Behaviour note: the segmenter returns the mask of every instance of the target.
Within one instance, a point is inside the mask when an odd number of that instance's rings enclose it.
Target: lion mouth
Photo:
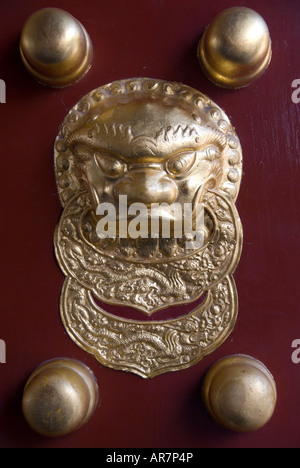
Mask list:
[[[194,235],[191,233],[185,233],[182,225],[179,227],[179,221],[168,213],[160,210],[156,212],[156,217],[154,217],[154,222],[158,228],[153,231],[153,219],[151,219],[152,223],[152,233],[149,218],[145,219],[141,218],[138,221],[142,225],[144,220],[144,230],[140,228],[140,235],[136,237],[131,237],[128,233],[128,227],[132,221],[137,221],[134,217],[129,216],[126,220],[126,226],[127,234],[123,233],[120,224],[123,220],[118,217],[117,222],[117,230],[101,239],[97,233],[97,222],[91,210],[82,218],[81,229],[83,235],[87,241],[103,253],[103,255],[110,256],[133,262],[142,261],[148,262],[179,259],[195,252],[191,247],[190,243],[194,241]],[[203,225],[199,234],[202,240],[202,245],[196,244],[197,249],[208,243],[214,232],[214,222],[209,213],[205,211]],[[164,230],[163,222],[165,221],[169,228]],[[176,227],[176,220],[178,223]]]
[[[127,195],[121,195],[116,203],[108,202],[99,203],[96,212],[95,221],[97,222],[96,231],[100,239],[117,237],[122,239],[153,238],[180,238],[185,234],[195,233],[197,229],[202,228],[203,220],[204,206],[202,202],[203,186],[199,186],[192,202],[174,202],[170,204],[165,202],[144,204],[140,202],[128,203]]]

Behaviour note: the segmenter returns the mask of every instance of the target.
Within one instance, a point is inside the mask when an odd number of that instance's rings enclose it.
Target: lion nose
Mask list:
[[[115,186],[115,196],[126,195],[128,204],[139,202],[148,206],[152,203],[166,203],[170,204],[174,202],[177,196],[178,191],[176,183],[171,179],[162,171],[147,169],[149,170],[137,170],[128,172]]]

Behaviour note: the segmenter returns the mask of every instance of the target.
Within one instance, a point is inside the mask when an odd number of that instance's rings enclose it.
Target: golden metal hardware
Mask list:
[[[226,88],[241,88],[248,85],[262,74],[270,64],[272,54],[271,41],[268,27],[263,18],[256,12],[248,8],[240,7],[234,7],[226,10],[219,14],[212,23],[208,26],[199,42],[198,49],[198,58],[205,74],[212,82],[219,86]]]
[[[73,359],[63,358],[59,358],[45,362],[34,371],[28,380],[24,389],[22,405],[24,417],[31,428],[40,434],[49,437],[59,437],[75,431],[88,421],[96,408],[99,398],[98,387],[94,376],[90,370],[82,363]]]
[[[214,419],[223,426],[231,430],[239,432],[248,432],[257,430],[264,426],[271,418],[275,409],[277,398],[277,391],[275,382],[273,376],[263,363],[252,357],[244,355],[233,355],[222,359],[212,366],[206,375],[203,386],[203,399],[208,410]]]
[[[75,342],[106,366],[136,373],[143,377],[152,377],[161,373],[185,368],[194,364],[221,344],[233,329],[237,315],[237,293],[232,275],[239,261],[242,244],[242,226],[234,203],[238,195],[242,171],[242,152],[239,140],[225,113],[205,95],[183,84],[144,78],[138,78],[113,82],[94,90],[81,99],[66,116],[55,142],[55,171],[60,199],[64,210],[55,234],[55,248],[58,262],[66,276],[61,298],[61,315],[66,330]],[[168,238],[164,237],[160,224],[154,237],[136,238],[120,235],[123,220],[119,203],[120,197],[127,197],[126,209],[134,204],[146,205],[146,216],[154,206],[159,205],[159,215],[168,217],[164,207],[174,203],[181,208],[189,204],[194,214],[200,205],[204,210],[202,231],[204,243],[190,250],[185,233],[178,237],[172,229]],[[97,214],[99,205],[104,203],[115,208],[117,229],[114,237],[98,238],[97,227],[101,216]],[[190,304],[190,311],[177,319],[149,321],[143,320],[143,314],[149,316],[163,309],[182,304]],[[125,319],[108,312],[103,304],[134,308],[141,313],[141,320]],[[132,220],[128,218],[125,223],[128,228]],[[194,305],[202,297],[202,304]],[[175,214],[172,220],[174,225],[177,220]]]
[[[37,11],[30,16],[24,25],[21,33],[20,44],[20,52],[23,63],[28,71],[40,82],[43,84],[59,88],[68,86],[80,80],[87,72],[91,66],[93,51],[92,44],[88,34],[82,24],[67,12],[63,10],[55,8],[45,8]]]

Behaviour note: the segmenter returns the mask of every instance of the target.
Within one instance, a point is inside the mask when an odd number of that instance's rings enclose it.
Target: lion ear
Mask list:
[[[219,186],[222,179],[222,177],[223,173],[222,168],[219,162],[214,162],[212,166],[210,173],[210,174],[205,182],[204,181],[203,188],[204,190],[208,190],[213,189]]]
[[[205,191],[207,190],[211,190],[215,188],[217,184],[216,177],[214,176],[212,176],[207,179],[208,180],[204,183],[203,187]]]
[[[211,190],[219,186],[222,180],[223,172],[221,165],[218,160],[214,162],[211,168],[210,174],[207,179],[204,183],[202,187],[202,194],[207,190]]]
[[[214,177],[215,181],[215,183],[217,186],[220,185],[223,175],[223,171],[222,167],[220,163],[220,161],[215,161],[212,167],[212,176]]]

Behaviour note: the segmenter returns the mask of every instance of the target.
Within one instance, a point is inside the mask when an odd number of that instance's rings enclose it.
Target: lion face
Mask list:
[[[148,209],[155,204],[167,205],[178,204],[182,207],[188,203],[195,209],[200,202],[205,189],[218,187],[222,174],[222,153],[226,141],[223,134],[217,130],[197,121],[186,111],[167,104],[166,103],[144,102],[131,102],[108,110],[100,115],[95,114],[81,128],[70,135],[69,140],[74,156],[78,177],[89,194],[95,214],[100,203],[110,203],[114,205],[118,219],[120,197],[126,197],[128,207],[137,203],[145,205]],[[160,215],[164,217],[164,210],[160,209]]]

